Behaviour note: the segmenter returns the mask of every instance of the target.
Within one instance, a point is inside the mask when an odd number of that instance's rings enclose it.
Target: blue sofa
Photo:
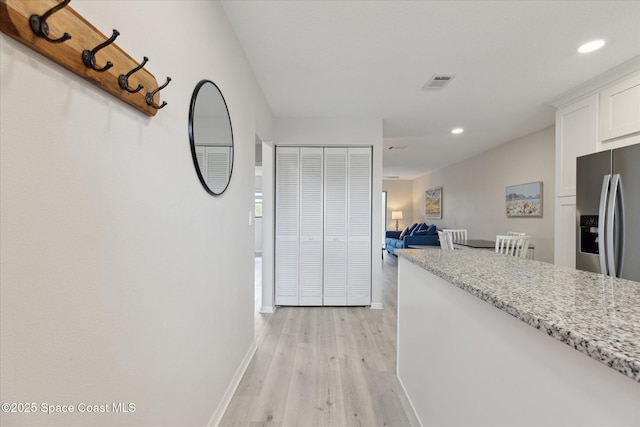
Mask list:
[[[389,254],[395,254],[395,250],[406,248],[410,245],[425,245],[438,246],[440,245],[437,233],[437,229],[435,225],[429,225],[422,223],[424,224],[414,224],[402,239],[400,239],[401,231],[387,231],[385,235],[385,248]]]

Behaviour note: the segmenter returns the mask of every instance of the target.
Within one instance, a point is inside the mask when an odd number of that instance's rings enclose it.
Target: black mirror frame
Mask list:
[[[232,124],[228,107],[226,100],[219,87],[213,82],[207,79],[200,80],[194,89],[191,99],[189,111],[188,128],[190,147],[196,173],[202,185],[207,192],[213,196],[217,196],[221,195],[225,192],[229,185],[232,177],[235,158],[235,145]],[[201,173],[196,154],[194,132],[193,126],[196,102],[199,91],[207,83],[212,84],[218,92],[224,103],[227,114],[228,121],[231,134],[231,165],[227,182],[225,187],[218,193],[214,192],[207,184]]]

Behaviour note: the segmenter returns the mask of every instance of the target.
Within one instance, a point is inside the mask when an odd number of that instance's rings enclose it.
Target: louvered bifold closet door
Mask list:
[[[300,270],[299,305],[303,306],[314,305],[322,305],[323,249],[323,159],[323,149],[312,147],[300,147]]]
[[[206,172],[203,176],[209,188],[219,192],[226,188],[229,178],[231,163],[231,147],[207,146],[205,148],[206,166]]]
[[[195,147],[196,157],[197,161],[200,172],[203,179],[206,177],[206,172],[205,151],[205,147],[203,146],[197,146]]]
[[[299,217],[300,211],[299,200],[299,166],[300,160],[298,147],[278,147],[276,153],[276,172],[275,195],[276,199],[275,260],[275,305],[298,305],[299,273]]]
[[[348,268],[347,283],[347,305],[371,305],[371,169],[371,148],[349,148],[348,167],[348,227],[347,264]]]
[[[324,262],[323,300],[324,305],[347,305],[347,236],[346,232],[347,226],[347,170],[348,148],[325,148],[324,163]]]

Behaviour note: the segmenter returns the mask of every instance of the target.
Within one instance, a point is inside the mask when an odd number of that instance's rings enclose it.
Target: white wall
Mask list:
[[[253,341],[253,227],[248,224],[253,205],[255,134],[271,136],[271,117],[247,61],[219,3],[199,1],[140,1],[74,0],[71,6],[105,34],[116,28],[122,33],[116,43],[135,58],[150,57],[147,68],[162,84],[168,75],[174,79],[161,95],[169,104],[151,119],[2,34],[0,38],[1,238],[1,402],[45,402],[58,405],[135,403],[136,411],[128,414],[1,414],[2,425],[106,425],[205,426],[219,414],[220,404],[239,366],[250,352]],[[192,163],[187,132],[188,109],[193,88],[201,78],[216,81],[228,103],[235,139],[235,163],[229,188],[221,197],[212,197],[200,186]]]
[[[467,228],[469,238],[495,240],[496,234],[503,234],[509,231],[522,231],[531,234],[537,260],[553,263],[555,157],[555,140],[554,127],[550,127],[481,154],[465,161],[431,173],[416,179],[413,183],[414,220],[424,220],[424,190],[431,188],[443,186],[443,216],[441,220],[428,220],[441,228]],[[535,181],[543,181],[543,217],[506,217],[505,208],[505,187]]]
[[[362,145],[373,146],[373,170],[372,187],[373,197],[372,230],[381,230],[381,210],[374,207],[381,206],[382,178],[382,121],[370,119],[277,119],[274,123],[274,139],[272,143],[263,145],[263,192],[265,200],[263,215],[264,238],[263,245],[263,306],[261,311],[268,312],[273,309],[273,226],[273,193],[274,155],[273,146],[278,145],[292,145],[296,146],[309,145],[323,146],[340,145],[349,145],[353,146]],[[373,239],[372,248],[372,308],[382,308],[381,301],[381,277],[380,250],[378,239]]]
[[[403,219],[398,221],[399,231],[404,228],[413,224],[413,217],[414,213],[413,204],[413,180],[383,180],[383,191],[387,191],[387,230],[395,230],[396,220],[392,220],[392,211],[403,211]]]

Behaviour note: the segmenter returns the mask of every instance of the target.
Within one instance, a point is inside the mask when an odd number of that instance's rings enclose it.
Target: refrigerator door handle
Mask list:
[[[607,263],[609,271],[609,275],[613,277],[617,277],[616,270],[614,239],[615,211],[618,191],[620,183],[620,175],[615,173],[612,177],[612,181],[610,187],[611,188],[608,202],[606,224],[606,231]]]
[[[617,277],[621,277],[623,271],[625,250],[625,241],[626,231],[625,226],[624,199],[622,177],[619,173],[618,175],[618,179],[616,203],[616,207],[618,210],[617,221],[618,225],[615,240],[616,249],[620,250],[615,253],[616,257],[616,264]]]
[[[609,193],[609,189],[611,177],[611,173],[603,176],[603,181],[600,199],[598,222],[598,247],[600,266],[600,274],[607,275],[609,274],[607,266],[605,230],[605,222],[607,206],[607,200]]]

